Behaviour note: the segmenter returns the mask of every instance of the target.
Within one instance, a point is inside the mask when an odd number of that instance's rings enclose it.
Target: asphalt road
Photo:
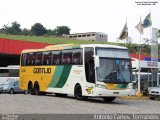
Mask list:
[[[38,96],[20,94],[16,94],[12,95],[8,94],[0,94],[0,114],[96,114],[94,113],[101,114],[151,114],[156,114],[156,113],[160,114],[160,101],[158,100],[140,99],[130,99],[118,98],[112,103],[104,103],[102,99],[97,99],[99,98],[94,99],[92,98],[87,101],[81,101],[77,100],[73,97],[55,97],[54,95]]]

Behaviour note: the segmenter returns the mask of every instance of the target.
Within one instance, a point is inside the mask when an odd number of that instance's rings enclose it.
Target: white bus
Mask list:
[[[132,87],[130,86],[132,81],[131,63],[131,59],[127,48],[118,46],[101,44],[87,44],[81,45],[67,44],[62,45],[57,45],[45,47],[44,49],[39,49],[23,50],[21,55],[20,76],[20,88],[24,90],[28,90],[32,94],[38,95],[46,92],[53,93],[57,95],[73,95],[80,100],[85,99],[88,97],[100,97],[104,99],[104,101],[109,102],[113,101],[117,96],[128,96],[132,94]]]
[[[19,80],[19,66],[17,65],[10,65],[6,67],[0,67],[0,84],[2,84],[4,82],[8,80]]]

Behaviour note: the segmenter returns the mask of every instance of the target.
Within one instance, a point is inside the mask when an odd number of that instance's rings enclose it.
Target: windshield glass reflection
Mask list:
[[[131,63],[129,59],[114,59],[104,58],[100,58],[100,67],[97,68],[97,77],[98,81],[104,82],[107,83],[127,83],[131,82]]]

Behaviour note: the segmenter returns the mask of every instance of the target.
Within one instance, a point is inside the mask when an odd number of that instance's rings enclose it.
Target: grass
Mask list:
[[[98,42],[92,41],[80,40],[72,39],[64,38],[56,37],[40,36],[41,37],[36,36],[32,36],[16,35],[12,35],[0,34],[0,38],[5,38],[15,40],[20,40],[27,41],[38,42],[52,44],[64,44],[68,43],[83,44],[114,44],[116,43],[104,42]]]

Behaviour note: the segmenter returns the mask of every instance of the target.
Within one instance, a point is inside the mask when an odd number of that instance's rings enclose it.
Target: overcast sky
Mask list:
[[[44,25],[48,29],[53,29],[57,26],[65,25],[71,27],[71,33],[94,32],[103,32],[108,34],[108,41],[116,42],[117,38],[121,32],[125,23],[127,17],[129,36],[132,37],[134,43],[139,42],[139,32],[134,28],[139,22],[141,16],[142,21],[151,10],[152,27],[156,28],[160,28],[160,4],[159,0],[0,0],[0,28],[2,28],[4,24],[11,24],[14,20],[21,24],[21,28],[30,28],[33,24],[38,22]],[[146,6],[142,5],[137,5],[135,2],[138,1],[155,1],[159,4]],[[150,38],[150,28],[144,29],[144,34],[141,38]]]

